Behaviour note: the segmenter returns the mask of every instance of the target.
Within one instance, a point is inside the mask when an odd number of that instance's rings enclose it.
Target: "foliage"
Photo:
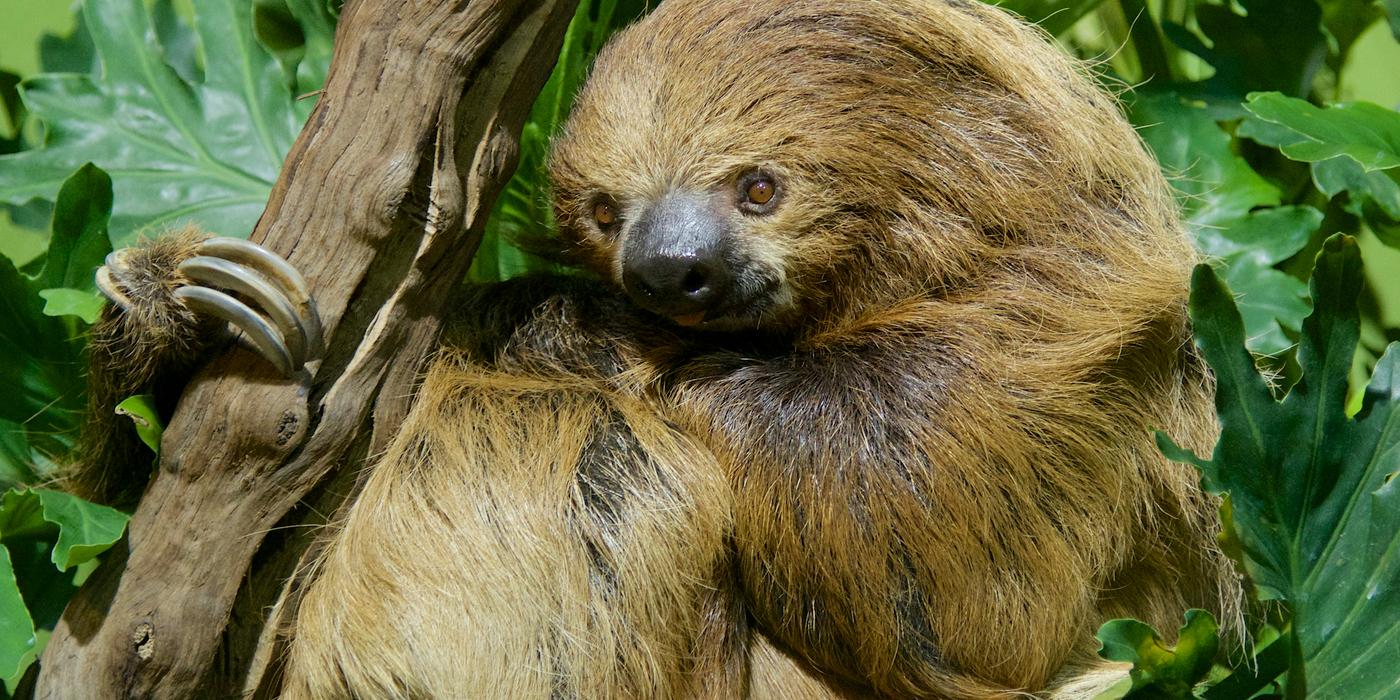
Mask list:
[[[0,158],[0,202],[15,206],[52,198],[61,180],[84,162],[94,162],[113,175],[116,198],[110,230],[116,244],[127,243],[142,229],[159,230],[187,220],[223,234],[246,236],[260,215],[283,160],[306,115],[294,108],[294,89],[283,78],[281,66],[255,37],[251,4],[241,0],[212,0],[200,3],[192,32],[174,16],[169,0],[155,4],[163,33],[141,0],[85,1],[82,11],[100,68],[89,74],[46,74],[24,81],[20,90],[30,114],[43,122],[46,131],[42,146]],[[308,21],[306,35],[328,41],[328,27]],[[313,18],[323,3],[293,3]],[[307,79],[324,78],[323,69]]]
[[[1400,560],[1392,556],[1400,544],[1400,486],[1392,479],[1400,465],[1400,346],[1392,344],[1378,364],[1357,417],[1346,416],[1348,375],[1359,334],[1360,253],[1353,238],[1339,234],[1329,239],[1318,259],[1312,282],[1313,310],[1304,323],[1298,356],[1303,375],[1280,402],[1244,345],[1244,326],[1229,290],[1208,266],[1199,267],[1193,280],[1192,317],[1198,343],[1216,375],[1218,412],[1223,430],[1211,460],[1202,459],[1160,437],[1164,454],[1199,467],[1207,490],[1229,495],[1233,512],[1228,535],[1240,545],[1242,567],[1262,600],[1283,601],[1290,613],[1289,664],[1286,685],[1289,697],[1388,697],[1400,691],[1400,678],[1393,672],[1400,660],[1400,592],[1392,584],[1400,575]]]
[[[1104,84],[1121,91],[1128,115],[1161,162],[1181,205],[1184,224],[1210,265],[1198,272],[1194,311],[1203,347],[1221,375],[1222,441],[1209,462],[1166,447],[1174,456],[1199,464],[1209,487],[1229,493],[1224,527],[1234,536],[1227,544],[1275,612],[1251,623],[1256,646],[1207,664],[1220,644],[1209,616],[1194,612],[1172,646],[1140,622],[1114,621],[1099,632],[1106,656],[1136,664],[1116,696],[1249,698],[1281,688],[1294,696],[1362,697],[1379,692],[1397,661],[1393,591],[1369,583],[1391,573],[1386,556],[1398,524],[1389,480],[1397,454],[1374,449],[1395,438],[1377,433],[1394,403],[1394,353],[1385,355],[1364,398],[1359,388],[1389,339],[1400,337],[1400,273],[1373,264],[1368,286],[1347,233],[1374,247],[1400,245],[1400,117],[1388,107],[1349,98],[1344,86],[1392,81],[1395,75],[1355,58],[1376,31],[1400,40],[1400,0],[995,0],[1040,25],[1092,65]],[[0,382],[13,398],[0,407],[0,486],[42,484],[70,455],[83,406],[82,333],[101,308],[91,273],[111,248],[187,220],[229,236],[249,233],[278,171],[326,76],[339,4],[325,0],[199,0],[191,13],[175,0],[84,0],[72,34],[38,39],[41,75],[0,72],[0,127],[0,181],[0,227],[48,244],[38,258],[0,259]],[[0,608],[6,620],[30,620],[0,630],[0,675],[31,659],[80,577],[95,561],[62,569],[116,539],[120,517],[22,488],[0,500]],[[497,202],[470,277],[487,282],[548,265],[511,245],[515,239],[552,230],[544,169],[548,142],[560,125],[596,53],[613,31],[646,12],[652,0],[584,0],[568,31],[559,60],[524,129],[519,170]],[[133,397],[119,406],[155,450],[161,420],[150,397]],[[1256,361],[1292,391],[1278,403],[1253,367]],[[1348,369],[1358,381],[1350,393],[1359,418],[1345,418]],[[1310,263],[1326,245],[1309,298]],[[1258,417],[1259,441],[1241,416]]]
[[[42,649],[41,631],[51,630],[68,599],[91,570],[95,557],[110,548],[123,534],[128,517],[120,511],[88,502],[66,493],[44,489],[25,490],[13,489],[0,496],[0,570],[0,617],[8,622],[0,628],[0,675],[12,689],[20,675]]]
[[[1103,625],[1097,634],[1102,646],[1100,655],[1110,660],[1133,663],[1128,691],[1136,697],[1187,697],[1195,684],[1204,678],[1211,668],[1219,646],[1218,625],[1207,611],[1192,609],[1185,614],[1186,622],[1177,635],[1177,644],[1170,648],[1150,626],[1136,620],[1127,619],[1113,620]]]

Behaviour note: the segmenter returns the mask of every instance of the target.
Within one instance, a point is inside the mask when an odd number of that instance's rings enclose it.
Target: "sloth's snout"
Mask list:
[[[695,325],[727,298],[734,279],[727,256],[729,234],[726,222],[712,210],[705,198],[691,194],[672,192],[658,200],[645,211],[628,237],[624,250],[622,282],[625,290],[635,303],[645,309],[671,318],[684,325]]]

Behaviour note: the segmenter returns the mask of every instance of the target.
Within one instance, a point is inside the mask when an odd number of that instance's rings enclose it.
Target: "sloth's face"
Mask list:
[[[599,274],[613,281],[637,306],[685,327],[714,331],[782,328],[794,311],[794,293],[787,274],[782,238],[770,230],[783,224],[783,209],[790,195],[784,178],[775,167],[744,167],[719,181],[706,184],[677,184],[654,188],[650,194],[625,195],[600,189],[588,196],[579,219],[570,223],[575,245],[592,250],[584,257]]]

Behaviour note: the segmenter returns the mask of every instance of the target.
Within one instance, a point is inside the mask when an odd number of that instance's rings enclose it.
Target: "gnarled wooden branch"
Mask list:
[[[71,602],[43,657],[37,692],[41,698],[204,697],[240,694],[230,678],[255,688],[262,670],[248,668],[254,654],[229,651],[225,641],[236,596],[270,565],[259,551],[268,533],[330,473],[355,469],[399,427],[417,370],[431,350],[447,291],[463,276],[494,198],[513,170],[520,127],[555,58],[577,0],[360,0],[345,4],[326,90],[290,154],[253,238],[290,259],[306,276],[318,298],[328,337],[328,356],[298,381],[286,381],[248,352],[232,348],[210,362],[191,382],[163,439],[161,464],[130,523],[129,536]],[[296,551],[270,557],[296,561]]]

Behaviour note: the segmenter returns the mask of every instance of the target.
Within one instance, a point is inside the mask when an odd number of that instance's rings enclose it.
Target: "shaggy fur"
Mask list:
[[[291,698],[775,697],[780,698],[1090,696],[1116,675],[1094,660],[1093,630],[1108,617],[1133,616],[1172,631],[1187,607],[1207,607],[1229,623],[1238,615],[1238,582],[1214,543],[1216,505],[1199,490],[1195,473],[1158,455],[1150,431],[1158,428],[1199,449],[1215,437],[1208,376],[1191,348],[1184,301],[1193,256],[1157,167],[1109,98],[1037,32],[996,9],[963,0],[669,0],[605,48],[550,159],[558,214],[569,256],[601,280],[521,280],[465,293],[402,433],[379,462],[334,538],[300,609],[285,690]],[[755,167],[773,175],[781,191],[771,214],[724,214],[760,303],[691,329],[642,313],[619,294],[622,251],[642,210],[671,191],[701,192],[721,200]],[[600,231],[590,213],[601,198],[616,205],[621,225]]]

